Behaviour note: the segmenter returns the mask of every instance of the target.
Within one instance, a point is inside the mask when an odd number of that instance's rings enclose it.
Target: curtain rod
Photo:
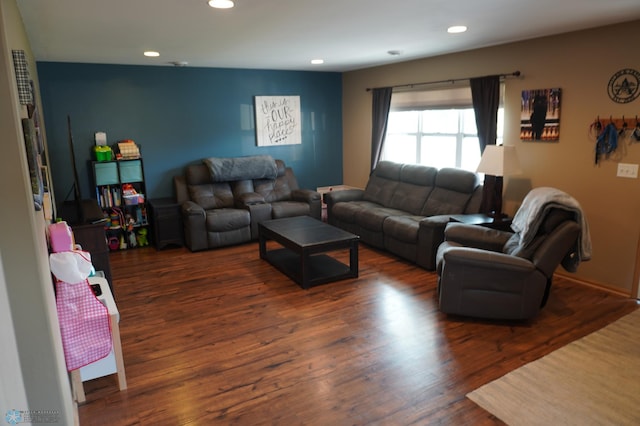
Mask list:
[[[470,77],[468,78],[463,78],[451,79],[436,81],[424,82],[408,84],[396,85],[390,87],[394,88],[413,87],[415,86],[424,85],[438,84],[447,83],[454,83],[460,81],[464,81],[469,80],[473,78],[483,78],[481,77]],[[521,74],[521,72],[517,70],[513,72],[508,74],[498,74],[498,77],[502,79],[512,76],[515,77],[519,77]],[[366,91],[370,91],[377,88],[367,88],[366,87]],[[483,77],[489,77],[488,75]],[[379,88],[383,87],[378,87]]]

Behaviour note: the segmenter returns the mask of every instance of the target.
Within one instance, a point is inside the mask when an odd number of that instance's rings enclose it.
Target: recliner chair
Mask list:
[[[445,242],[439,246],[437,254],[438,289],[440,310],[445,313],[482,318],[518,320],[529,319],[535,316],[546,302],[550,289],[553,272],[562,263],[566,270],[579,258],[581,222],[574,211],[557,208],[542,209],[537,232],[525,245],[519,233],[500,231],[473,225],[458,223],[449,223],[445,230]]]

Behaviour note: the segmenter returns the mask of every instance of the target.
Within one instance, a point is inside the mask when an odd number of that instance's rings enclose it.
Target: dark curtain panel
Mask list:
[[[477,127],[480,149],[482,153],[487,145],[495,145],[497,136],[497,117],[499,105],[500,87],[500,76],[490,76],[470,79],[471,92]],[[481,213],[490,213],[496,209],[500,210],[497,204],[501,205],[501,193],[499,200],[495,200],[497,196],[496,191],[499,185],[501,192],[501,185],[495,180],[503,178],[493,176],[485,175],[485,179],[483,189],[483,198],[480,209]]]
[[[392,93],[392,87],[386,87],[384,88],[377,88],[372,90],[373,94],[372,101],[372,136],[371,159],[371,170],[373,171],[379,162],[386,134],[389,113]]]

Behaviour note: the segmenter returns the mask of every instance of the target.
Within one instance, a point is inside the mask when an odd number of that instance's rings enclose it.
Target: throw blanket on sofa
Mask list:
[[[213,157],[202,160],[209,169],[213,181],[217,182],[234,181],[248,179],[275,179],[277,176],[277,168],[275,160],[271,156],[265,155],[252,156],[229,158],[221,158]]]
[[[525,246],[531,242],[537,233],[540,224],[549,209],[559,208],[573,212],[577,221],[581,226],[581,232],[578,238],[575,249],[576,256],[567,256],[562,262],[563,267],[571,272],[575,272],[580,262],[591,259],[591,242],[588,224],[579,203],[572,197],[564,192],[554,188],[546,187],[540,187],[530,191],[524,199],[513,220],[511,227],[520,237],[521,243]]]

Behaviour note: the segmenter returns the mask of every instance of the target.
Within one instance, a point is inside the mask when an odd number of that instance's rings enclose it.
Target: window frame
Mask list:
[[[393,93],[389,120],[391,120],[391,114],[407,112],[412,112],[417,115],[414,129],[407,132],[399,132],[388,125],[381,157],[382,161],[392,158],[389,142],[390,138],[406,136],[414,145],[415,156],[412,164],[423,164],[442,163],[438,161],[428,163],[422,162],[422,153],[428,138],[441,137],[455,138],[455,145],[454,164],[449,164],[441,167],[452,167],[463,168],[464,142],[466,138],[473,138],[478,139],[477,128],[475,122],[475,116],[472,112],[468,117],[474,117],[473,126],[476,130],[475,134],[465,133],[465,119],[469,109],[473,112],[470,87],[464,85],[463,87],[447,88],[430,91],[418,91]],[[424,123],[425,111],[435,111],[444,110],[457,113],[457,133],[441,132],[426,132]],[[501,144],[503,140],[504,122],[504,111],[503,102],[504,84],[500,86],[500,105],[498,113],[498,132],[496,143]],[[481,160],[478,146],[477,163]],[[401,100],[394,104],[394,95]],[[451,100],[447,100],[448,90],[451,94]],[[469,171],[475,171],[476,165]],[[465,90],[467,95],[465,99]]]

